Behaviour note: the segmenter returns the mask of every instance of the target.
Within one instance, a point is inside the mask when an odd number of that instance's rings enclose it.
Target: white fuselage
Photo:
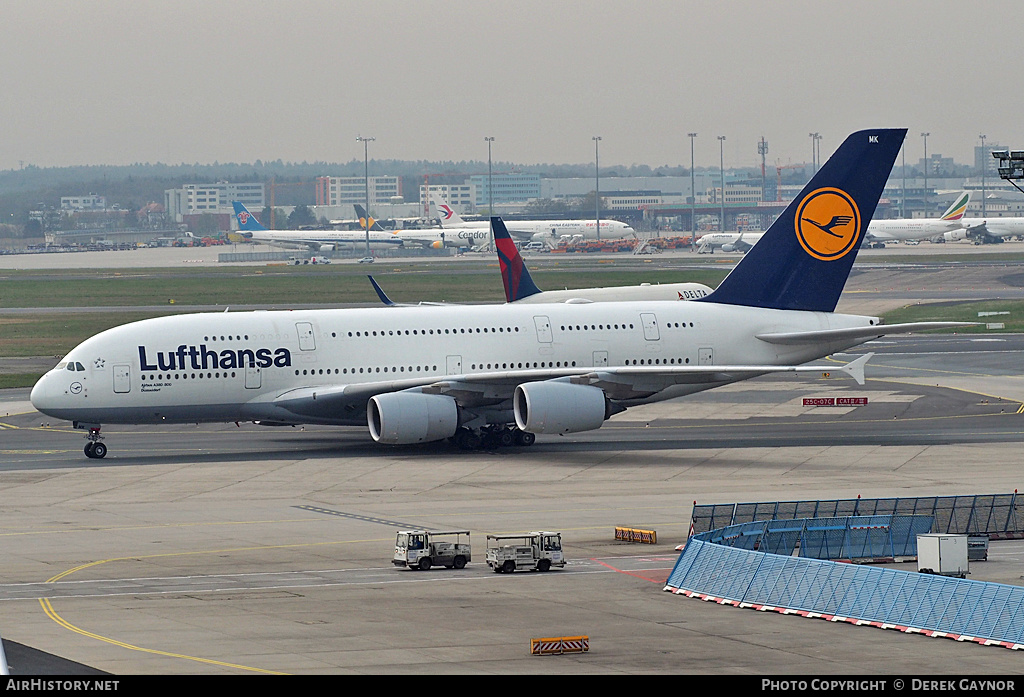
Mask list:
[[[554,245],[564,238],[574,238],[591,240],[599,238],[597,220],[551,220],[529,221],[502,220],[510,235],[520,240],[528,239]],[[612,220],[600,220],[600,239],[607,240],[635,237],[635,230],[624,222]],[[489,235],[489,227],[485,224],[464,222],[455,224],[442,222],[443,229],[452,231],[465,230],[483,231]]]
[[[988,218],[966,218],[961,221],[964,229],[970,230],[983,228],[986,234],[993,237],[1007,237],[1019,235],[1024,235],[1024,217],[992,217]]]
[[[367,237],[365,232],[319,230],[298,231],[282,230],[248,231],[252,241],[264,244],[294,248],[305,247],[315,251],[328,247],[343,249],[350,248],[357,249],[361,246],[365,249]],[[371,249],[396,249],[403,246],[403,241],[394,234],[370,230],[369,242]]]
[[[961,228],[961,221],[957,220],[927,219],[894,219],[892,220],[873,220],[869,223],[865,240],[869,242],[879,241],[877,242],[927,239],[957,229]]]
[[[746,252],[762,238],[764,232],[716,232],[714,233],[707,233],[698,238],[696,242],[699,253],[712,252],[716,248],[721,248],[725,251],[737,251]]]
[[[711,293],[712,289],[704,284],[694,283],[676,283],[656,284],[645,283],[634,286],[601,287],[545,291],[513,301],[517,304],[559,303],[566,302],[618,302],[646,300],[667,301],[692,300],[705,297]]]
[[[34,386],[31,398],[36,409],[53,417],[85,423],[129,423],[263,421],[294,423],[366,424],[367,383],[376,394],[482,374],[500,374],[492,385],[504,386],[604,366],[665,366],[665,370],[685,365],[796,365],[860,343],[865,339],[793,344],[771,343],[754,338],[759,333],[798,332],[876,324],[875,318],[812,312],[775,310],[705,303],[648,301],[638,302],[526,305],[417,307],[192,314],[144,320],[107,330],[78,345]],[[316,403],[315,387],[354,386],[352,400],[306,419],[273,403],[291,390],[313,389],[311,405]],[[623,404],[646,403],[688,394],[742,379],[719,373],[705,384],[673,385]]]

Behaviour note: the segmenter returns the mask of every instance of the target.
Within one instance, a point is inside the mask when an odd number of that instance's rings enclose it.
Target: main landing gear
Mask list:
[[[92,459],[101,459],[105,457],[107,453],[107,446],[101,442],[100,427],[90,427],[88,436],[86,437],[88,441],[84,449],[86,456]]]
[[[474,450],[481,449],[492,450],[502,447],[518,446],[523,447],[533,445],[536,438],[535,434],[513,427],[503,426],[487,426],[479,430],[464,428],[460,428],[450,440],[459,448],[465,450]]]

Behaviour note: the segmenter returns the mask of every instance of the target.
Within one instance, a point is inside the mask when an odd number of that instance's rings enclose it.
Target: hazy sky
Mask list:
[[[159,162],[346,161],[364,156],[356,135],[373,136],[369,157],[415,160],[487,160],[486,136],[494,136],[493,159],[521,163],[593,163],[595,136],[599,135],[601,164],[690,164],[688,131],[697,131],[696,164],[718,166],[718,135],[725,135],[725,166],[758,165],[757,140],[768,138],[769,164],[810,161],[812,131],[819,132],[824,160],[853,129],[907,126],[907,162],[923,156],[922,131],[929,131],[928,150],[970,163],[981,133],[992,143],[1024,148],[1024,70],[1017,36],[1024,28],[1024,2],[1017,0],[958,2],[939,0],[858,0],[848,3],[774,0],[489,1],[289,0],[62,1],[6,0],[1,7],[0,167]]]

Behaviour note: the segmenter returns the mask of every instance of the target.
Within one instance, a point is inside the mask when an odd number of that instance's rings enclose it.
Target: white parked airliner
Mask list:
[[[85,454],[96,459],[108,453],[100,435],[101,424],[131,424],[250,421],[271,425],[302,424],[365,425],[374,441],[389,444],[413,444],[450,438],[463,447],[532,443],[536,434],[559,434],[599,428],[607,418],[635,405],[674,398],[769,373],[822,370],[801,364],[887,334],[957,325],[945,322],[882,326],[878,318],[833,313],[906,129],[880,129],[852,134],[769,229],[766,241],[752,248],[711,295],[689,301],[570,302],[545,304],[463,305],[191,314],[143,320],[107,330],[79,344],[34,386],[30,400],[39,411],[89,430]],[[862,381],[866,355],[843,369]]]
[[[961,229],[963,218],[966,211],[970,196],[969,192],[962,192],[939,219],[884,219],[872,220],[868,227],[865,244],[878,248],[884,248],[886,242],[928,239]]]
[[[504,221],[508,232],[516,239],[542,242],[551,246],[557,245],[561,240],[574,238],[591,240],[598,239],[597,220],[577,219],[568,220],[528,220]],[[466,222],[445,202],[431,192],[431,201],[443,228],[450,229],[470,229],[483,232],[489,232],[488,224]],[[606,240],[635,237],[635,230],[626,223],[614,220],[600,220],[600,239]],[[480,235],[485,243],[489,240],[489,235]]]

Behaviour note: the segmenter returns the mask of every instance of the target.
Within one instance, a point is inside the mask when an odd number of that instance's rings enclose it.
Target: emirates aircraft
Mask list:
[[[376,443],[403,445],[449,439],[462,448],[532,444],[537,434],[562,434],[597,429],[609,418],[633,406],[674,398],[771,373],[819,372],[824,368],[802,364],[888,334],[955,326],[960,323],[915,323],[886,326],[876,317],[836,314],[834,310],[906,130],[881,128],[852,134],[766,232],[767,239],[750,250],[712,294],[690,301],[569,302],[540,304],[454,305],[189,314],[143,320],[104,331],[78,345],[35,384],[30,396],[35,409],[88,431],[85,455],[100,459],[109,452],[100,434],[102,424],[250,422],[266,425],[317,424],[363,426]],[[867,354],[842,368],[861,383]]]

